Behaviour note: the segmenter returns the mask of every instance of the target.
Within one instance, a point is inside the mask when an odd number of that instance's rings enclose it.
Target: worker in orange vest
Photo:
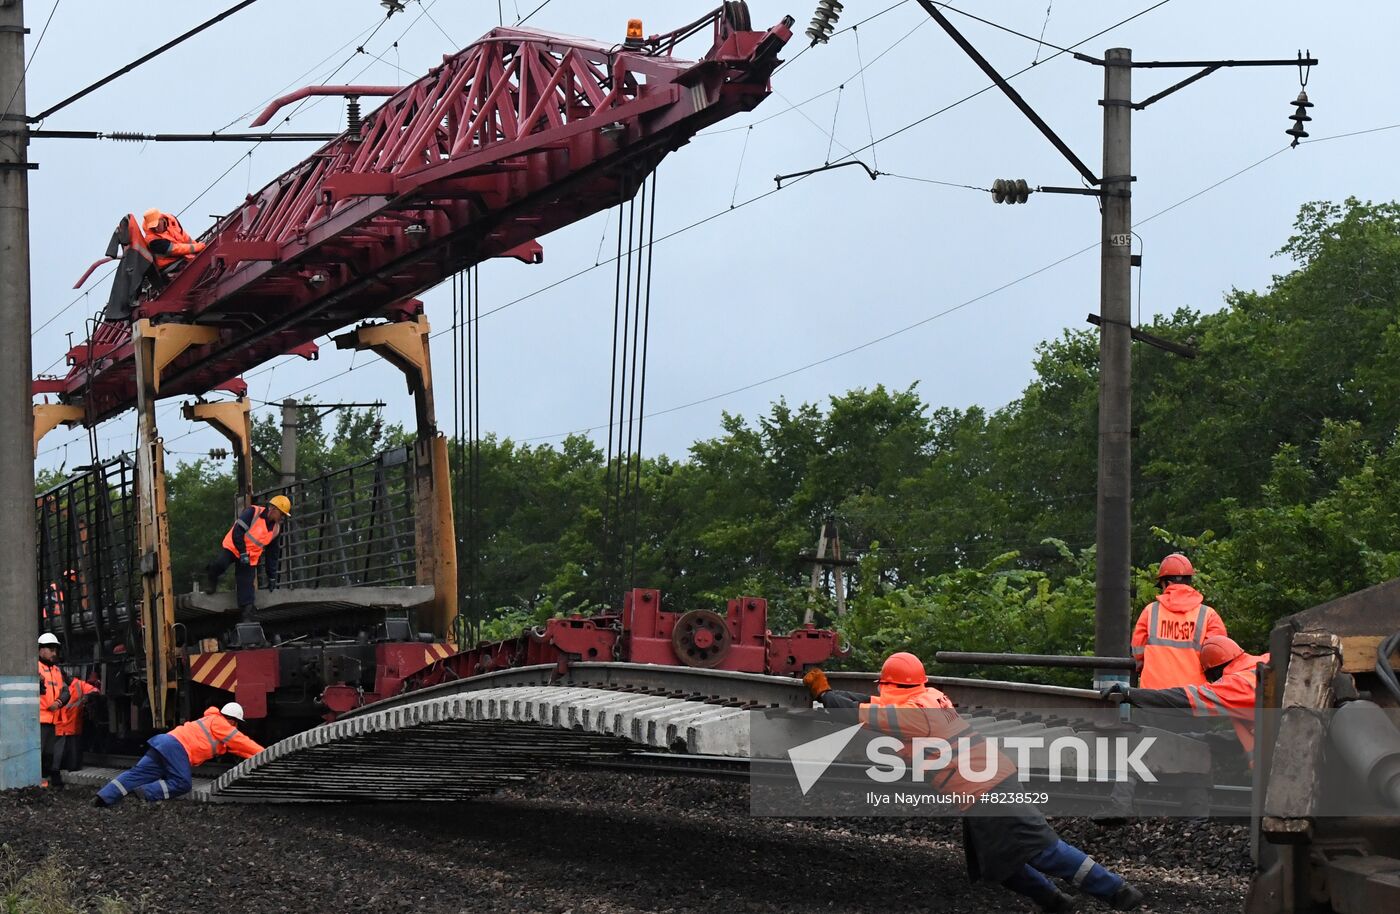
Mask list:
[[[1131,648],[1140,676],[1141,688],[1157,689],[1206,684],[1200,664],[1199,653],[1205,638],[1227,635],[1227,630],[1218,613],[1204,602],[1203,595],[1192,586],[1194,569],[1187,557],[1178,552],[1165,557],[1159,565],[1157,580],[1161,592],[1158,598],[1142,610],[1132,635]]]
[[[97,686],[75,676],[68,680],[69,699],[56,715],[55,730],[58,743],[55,749],[54,770],[73,771],[82,769],[82,755],[81,740],[84,712],[88,698],[99,691]]]
[[[151,254],[158,269],[164,270],[175,264],[193,260],[196,255],[205,249],[205,243],[192,240],[175,215],[152,208],[143,213],[142,227],[147,248]]]
[[[206,567],[208,592],[213,593],[220,577],[230,565],[235,565],[235,580],[237,603],[245,622],[254,621],[254,587],[257,568],[261,565],[266,568],[269,589],[276,589],[280,559],[280,536],[283,520],[291,514],[290,500],[285,495],[274,495],[265,506],[251,506],[242,511],[223,539],[221,551]]]
[[[167,733],[154,736],[148,742],[147,752],[137,764],[101,788],[92,803],[98,807],[113,806],[130,793],[136,793],[149,802],[158,802],[183,795],[192,789],[192,769],[228,752],[246,759],[262,752],[264,747],[240,732],[244,714],[242,706],[232,701],[220,708],[208,707],[199,719],[182,724]]]
[[[38,660],[37,667],[40,690],[41,775],[43,785],[59,789],[64,786],[60,767],[62,746],[56,731],[56,726],[64,706],[69,702],[71,694],[67,679],[58,663],[59,640],[52,632],[38,636]]]
[[[1219,716],[1229,718],[1247,757],[1252,758],[1258,678],[1257,667],[1270,661],[1270,654],[1250,655],[1228,636],[1218,635],[1206,638],[1199,653],[1199,664],[1203,673],[1204,683],[1162,689],[1130,688],[1119,682],[1100,692],[1107,700],[1116,700],[1113,696],[1122,696],[1121,700],[1137,707],[1187,709],[1196,717]]]
[[[1118,910],[1133,910],[1144,902],[1144,893],[1079,849],[1061,839],[1035,806],[997,803],[997,816],[968,815],[963,818],[963,839],[970,879],[996,882],[1033,900],[1045,912],[1070,911],[1075,903],[1051,881],[1050,876],[1064,878]],[[861,725],[905,740],[936,736],[962,748],[961,738],[967,737],[966,751],[974,754],[969,770],[995,772],[983,780],[969,781],[961,776],[958,765],[950,764],[938,772],[940,782],[932,785],[937,794],[957,793],[978,797],[999,791],[1002,784],[1015,777],[1015,767],[1009,758],[989,747],[959,714],[945,694],[929,685],[922,661],[913,653],[895,652],[884,661],[875,697],[832,689],[821,668],[809,669],[803,680],[813,698],[826,708],[858,708]],[[904,753],[910,753],[910,744],[906,742]]]

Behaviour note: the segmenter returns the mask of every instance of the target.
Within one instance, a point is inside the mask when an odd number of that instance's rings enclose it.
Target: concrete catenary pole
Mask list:
[[[287,488],[296,482],[299,410],[298,402],[291,397],[282,402],[282,434],[280,456],[280,485]]]
[[[32,431],[30,291],[26,95],[24,85],[24,21],[22,0],[0,0],[0,147],[0,325],[6,329],[0,340],[0,481],[0,508],[6,552],[11,560],[0,563],[0,790],[39,784],[40,776],[36,644],[38,624],[34,521],[34,461]]]
[[[1097,507],[1097,536],[1095,653],[1100,656],[1127,656],[1131,621],[1130,567],[1131,557],[1131,186],[1131,50],[1116,47],[1105,53],[1104,135],[1103,140],[1101,269],[1101,330]],[[1101,670],[1095,673],[1096,682],[1109,682],[1126,678],[1122,671]]]

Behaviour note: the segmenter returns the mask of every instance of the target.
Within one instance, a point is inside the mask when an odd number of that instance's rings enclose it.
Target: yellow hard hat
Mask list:
[[[142,225],[143,229],[151,229],[157,224],[164,214],[157,208],[151,208],[144,212],[142,219]]]
[[[269,499],[269,505],[278,509],[284,516],[291,516],[291,502],[285,495],[275,495]]]

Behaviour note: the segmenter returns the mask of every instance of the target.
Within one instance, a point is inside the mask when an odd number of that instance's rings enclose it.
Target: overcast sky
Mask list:
[[[888,175],[873,183],[857,168],[832,171],[728,212],[773,188],[773,175],[810,168],[910,124],[987,85],[988,80],[913,1],[805,53],[775,76],[773,95],[751,114],[719,124],[664,161],[659,174],[658,237],[717,213],[725,214],[656,246],[647,411],[658,412],[738,388],[747,389],[647,420],[644,450],[682,455],[692,441],[715,434],[723,410],[753,417],[777,399],[819,402],[853,387],[918,385],[935,406],[1004,405],[1029,381],[1035,346],[1098,310],[1098,262],[1092,250],[1010,285],[1097,241],[1097,205],[1088,197],[1036,195],[1027,206],[994,206],[987,194],[893,176],[985,186],[998,177],[1025,177],[1031,184],[1074,185],[1077,174],[998,91],[984,94],[880,143],[860,157]],[[1263,288],[1289,265],[1274,257],[1301,202],[1320,199],[1393,199],[1400,128],[1316,143],[1285,152],[1150,221],[1143,221],[1282,149],[1299,80],[1296,68],[1223,70],[1134,116],[1134,215],[1146,251],[1139,306],[1144,317],[1184,306],[1213,311],[1230,288]],[[267,100],[288,89],[321,81],[350,57],[335,82],[409,82],[498,23],[496,2],[413,1],[354,54],[385,12],[376,0],[263,0],[49,119],[44,128],[184,132],[242,129]],[[34,370],[61,371],[68,335],[84,339],[84,319],[105,303],[108,282],[93,283],[75,304],[72,283],[103,250],[118,218],[154,206],[179,212],[192,235],[314,149],[313,145],[185,145],[35,140],[31,189],[34,328]],[[484,431],[537,443],[607,422],[613,288],[608,267],[532,294],[588,266],[617,243],[607,212],[542,239],[544,265],[494,261],[480,269],[484,310],[517,302],[482,321]],[[1288,57],[1307,47],[1322,61],[1309,82],[1315,138],[1400,123],[1393,4],[1173,0],[1082,48],[1132,47],[1136,59]],[[176,3],[61,0],[28,75],[28,108],[36,112],[231,4],[230,0]],[[247,374],[252,397],[272,402],[294,393],[323,401],[385,399],[389,418],[411,424],[413,408],[396,369],[327,346],[316,363],[280,359]],[[1096,172],[1101,155],[1101,70],[1064,55],[1014,80],[1025,97]],[[992,2],[965,0],[958,7],[1061,46],[1071,45],[1155,2],[1053,2]],[[671,29],[701,14],[709,4],[552,0],[528,24],[547,30],[620,41],[629,15],[644,15],[648,32]],[[1003,73],[1015,72],[1054,50],[955,15],[954,21]],[[216,433],[181,420],[173,400],[159,415],[173,459],[188,460],[224,443]],[[787,58],[799,51],[815,0],[751,0],[755,28],[792,14],[799,22]],[[44,440],[40,467],[87,462],[86,434],[60,429]],[[285,130],[342,130],[341,101],[308,105]],[[445,427],[452,412],[450,337],[434,343],[439,411]],[[104,457],[132,446],[132,423],[118,418],[98,431]],[[1135,70],[1134,97],[1151,95],[1190,71]],[[848,0],[842,27],[881,11],[895,0]],[[435,329],[451,323],[447,288],[423,296]],[[30,50],[54,4],[30,0]],[[808,369],[801,367],[927,319],[921,326]],[[503,0],[507,24],[539,2]],[[355,364],[354,372],[303,391]]]

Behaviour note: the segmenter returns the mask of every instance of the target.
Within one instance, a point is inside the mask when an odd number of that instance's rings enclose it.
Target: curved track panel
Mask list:
[[[525,686],[487,689],[448,695],[391,707],[328,724],[281,741],[222,775],[211,787],[211,798],[224,801],[372,801],[465,799],[534,777],[546,770],[612,757],[640,748],[734,757],[748,754],[748,718],[744,710],[677,698],[584,688]]]

